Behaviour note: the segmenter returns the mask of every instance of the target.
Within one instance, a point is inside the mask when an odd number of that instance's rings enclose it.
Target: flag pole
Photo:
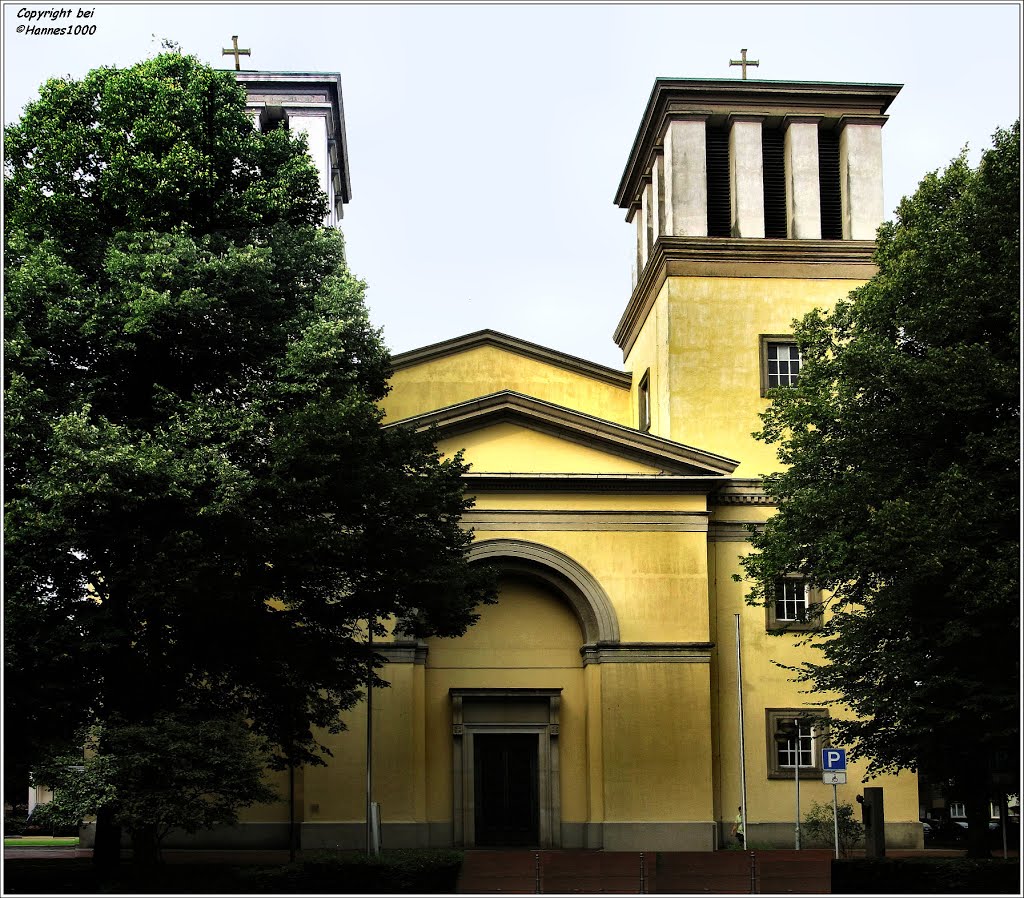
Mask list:
[[[745,743],[743,694],[742,683],[743,679],[740,628],[740,613],[735,614],[737,672],[738,717],[739,731],[739,764],[741,797],[740,806],[742,826],[743,844],[745,850],[747,846],[747,794],[745,770]]]

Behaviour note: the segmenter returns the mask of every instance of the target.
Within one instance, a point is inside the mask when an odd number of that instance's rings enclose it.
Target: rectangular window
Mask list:
[[[808,581],[796,576],[782,577],[775,581],[768,605],[766,628],[772,630],[803,632],[818,629],[820,625],[820,592],[812,587]]]
[[[779,621],[806,621],[807,603],[806,597],[807,586],[804,581],[787,577],[776,582],[775,587],[775,618]]]
[[[794,386],[798,382],[801,363],[801,358],[797,343],[768,343],[768,388]]]
[[[769,389],[790,387],[798,385],[802,362],[802,357],[798,345],[791,335],[770,335],[762,334],[760,338],[761,384],[761,396],[766,396]]]
[[[965,804],[961,802],[953,801],[949,803],[949,814],[951,818],[966,818]]]
[[[766,709],[766,722],[768,773],[770,779],[792,779],[797,772],[801,779],[821,778],[821,749],[827,745],[827,709],[798,709]]]
[[[777,742],[777,763],[780,768],[792,768],[798,763],[801,768],[813,766],[813,737],[810,725],[802,723],[798,726],[792,725],[791,734],[787,740]]]
[[[651,425],[650,388],[650,370],[648,369],[642,377],[638,387],[638,430],[645,432],[649,432]]]

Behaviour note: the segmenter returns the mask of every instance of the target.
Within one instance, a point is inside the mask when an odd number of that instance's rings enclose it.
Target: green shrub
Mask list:
[[[832,894],[890,895],[898,894],[1020,894],[1020,869],[1018,860],[909,857],[905,858],[867,859],[848,859],[832,861]]]
[[[22,836],[26,827],[28,814],[27,809],[27,805],[17,805],[9,810],[5,809],[4,817],[3,830],[4,836],[9,837]]]
[[[805,816],[803,829],[813,844],[835,848],[835,822],[832,803],[820,804],[812,802],[811,808]],[[853,807],[847,803],[839,803],[837,809],[839,845],[840,852],[844,857],[864,839],[864,826],[855,819]]]
[[[252,891],[273,892],[372,894],[405,893],[433,894],[454,892],[463,856],[461,852],[448,850],[393,850],[374,857],[361,853],[318,852],[305,855],[301,860],[273,869],[253,871],[249,883]]]
[[[75,810],[68,810],[52,802],[36,804],[27,822],[27,827],[38,828],[41,835],[64,836],[78,835],[81,818]]]

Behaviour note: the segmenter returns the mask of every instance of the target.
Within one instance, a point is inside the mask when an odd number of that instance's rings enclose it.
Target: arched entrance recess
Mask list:
[[[577,562],[568,556],[550,547],[522,540],[500,538],[476,542],[469,550],[468,557],[471,562],[493,562],[502,572],[515,573],[542,580],[564,595],[579,618],[586,644],[619,642],[619,627],[614,609],[606,593],[594,577]]]
[[[586,735],[578,720],[570,732],[562,732],[563,694],[575,689],[576,714],[585,698],[583,677],[574,680],[569,669],[553,668],[541,686],[516,679],[514,670],[508,682],[483,685],[467,679],[448,689],[451,705],[453,769],[453,844],[462,847],[510,847],[514,844],[543,848],[580,847],[585,844],[584,823],[578,806],[573,820],[563,824],[561,792],[563,739],[576,740],[573,757],[579,759]],[[586,648],[619,643],[619,625],[610,599],[595,578],[578,562],[552,547],[522,540],[501,538],[476,542],[468,552],[470,562],[491,564],[502,574],[529,581],[569,607]],[[495,820],[510,828],[508,833],[496,831]],[[512,832],[511,823],[522,823],[522,833]],[[537,827],[527,833],[526,822]]]

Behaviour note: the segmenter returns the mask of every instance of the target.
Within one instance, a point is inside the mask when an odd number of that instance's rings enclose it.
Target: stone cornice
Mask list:
[[[407,367],[484,346],[496,347],[533,360],[542,362],[627,390],[631,389],[631,375],[593,362],[489,329],[486,329],[394,355],[391,359],[392,368],[397,371]]]
[[[695,476],[722,475],[731,473],[739,463],[734,460],[563,407],[512,391],[503,391],[395,422],[384,426],[412,426],[418,429],[435,428],[440,435],[446,436],[474,430],[500,422],[511,421],[528,428],[597,449],[659,469],[666,473]]]
[[[741,505],[770,506],[774,507],[776,503],[765,493],[761,479],[728,478],[709,499],[709,504],[713,506],[730,506]]]
[[[469,473],[462,475],[469,492],[517,492],[671,494],[688,494],[707,495],[714,492],[722,481],[720,477],[695,476],[664,474],[601,474],[512,472],[504,473]]]
[[[504,531],[632,531],[707,532],[709,512],[679,511],[561,510],[509,509],[474,510],[464,513],[460,521],[478,532],[491,530]]]
[[[550,700],[560,699],[563,687],[547,688],[515,687],[492,688],[486,687],[450,687],[449,696],[453,699],[514,699],[531,699],[546,698]]]
[[[749,542],[751,533],[748,528],[752,526],[759,530],[763,530],[763,523],[757,522],[735,521],[713,521],[709,523],[708,542]]]
[[[386,642],[374,643],[373,648],[375,652],[385,657],[388,663],[410,663],[418,665],[425,665],[428,649],[427,643],[419,641],[395,641],[390,643]]]
[[[580,650],[584,665],[610,663],[710,663],[711,651],[716,645],[712,642],[697,642],[675,643],[664,642],[600,643],[583,645]]]
[[[733,114],[762,115],[769,121],[787,115],[813,115],[822,117],[824,126],[831,127],[844,115],[883,115],[903,85],[811,82],[784,82],[732,79],[680,79],[658,78],[655,82],[615,196],[615,204],[628,210],[640,191],[640,179],[650,170],[654,153],[658,150],[669,122],[684,115],[705,114],[713,124]]]
[[[612,337],[627,357],[662,287],[669,277],[798,278],[868,280],[878,271],[873,261],[875,241],[770,239],[762,238],[659,237]]]

